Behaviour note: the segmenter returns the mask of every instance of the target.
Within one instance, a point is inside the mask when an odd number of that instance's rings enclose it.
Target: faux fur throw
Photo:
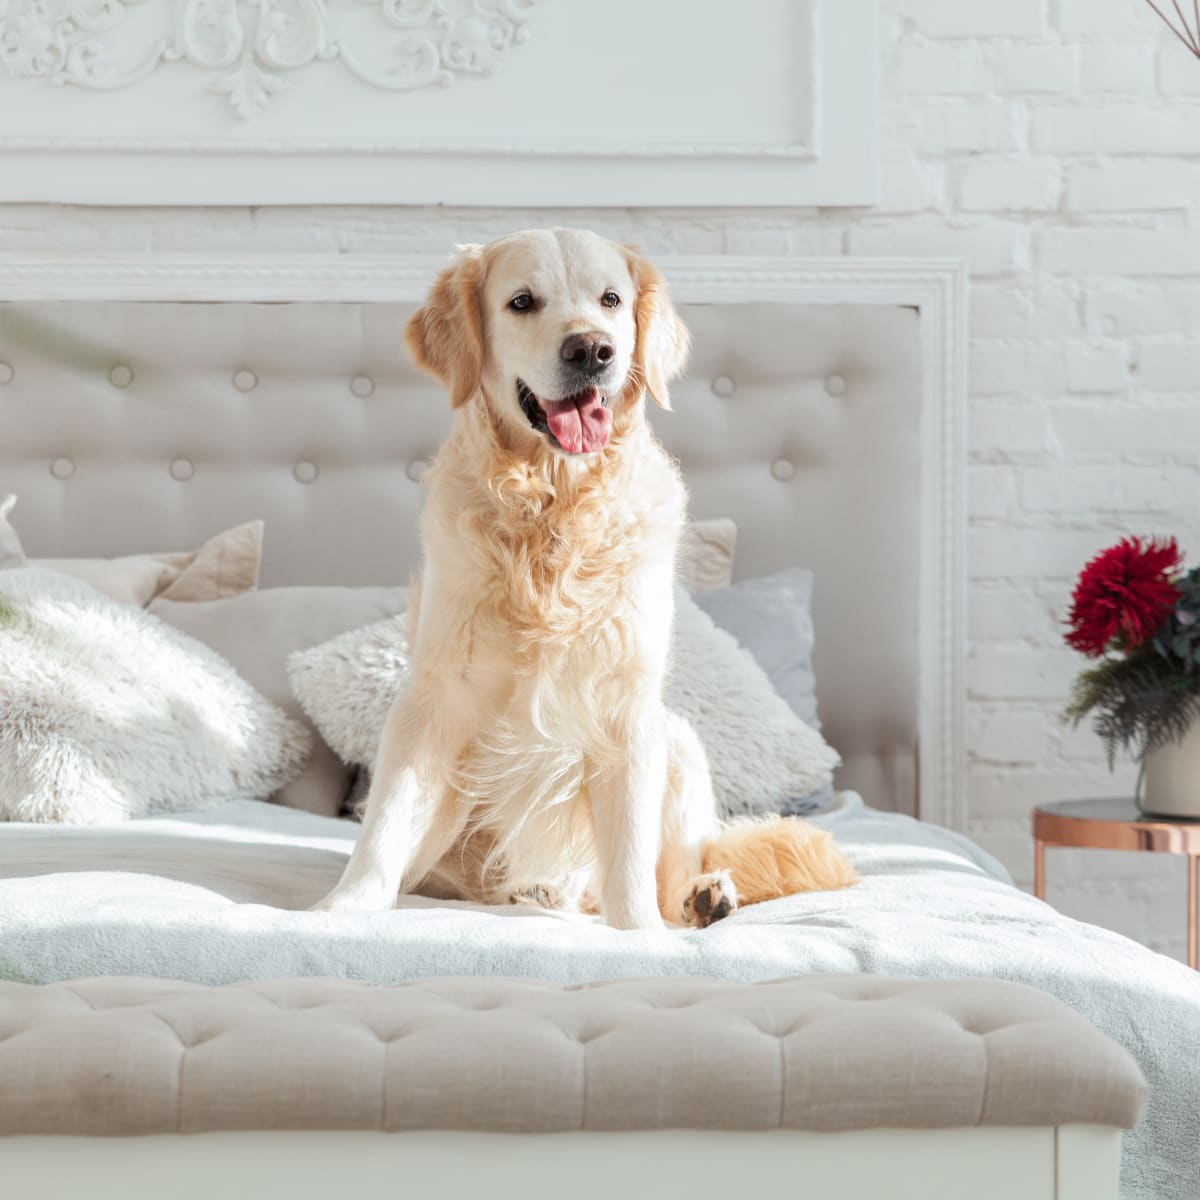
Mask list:
[[[138,608],[113,602],[85,582],[42,568],[25,567],[0,572],[0,821],[103,823],[159,812],[211,807],[235,799],[264,798],[297,775],[310,748],[311,733],[258,694],[216,653]]]
[[[840,758],[778,695],[760,666],[729,634],[718,628],[681,588],[677,590],[672,667],[666,683],[666,705],[692,722],[706,750],[719,809],[723,816],[779,811],[791,802],[829,785]],[[332,749],[348,763],[371,766],[391,702],[406,684],[409,669],[404,617],[397,617],[349,632],[289,658],[288,671],[293,693]]]

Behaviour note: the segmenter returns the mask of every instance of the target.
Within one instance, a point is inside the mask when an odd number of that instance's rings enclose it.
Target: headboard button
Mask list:
[[[774,478],[779,481],[786,482],[794,478],[795,472],[795,467],[792,462],[783,458],[779,458],[773,463],[771,468],[771,472]]]
[[[50,466],[50,472],[55,479],[62,480],[66,480],[72,477],[75,472],[75,464],[68,458],[62,457],[53,461]]]
[[[421,483],[429,466],[428,461],[423,460],[415,460],[409,463],[406,472],[410,480],[416,483]]]
[[[239,392],[246,393],[252,390],[258,384],[258,379],[254,372],[246,369],[241,369],[236,372],[233,377],[233,385]]]
[[[194,474],[195,468],[193,463],[189,460],[185,458],[178,458],[171,463],[169,469],[170,474],[176,481],[183,482],[191,479]]]
[[[12,366],[8,362],[0,361],[0,385],[11,383],[15,376],[15,372]]]
[[[122,389],[128,388],[134,380],[134,371],[126,364],[116,364],[109,370],[108,379],[112,386]]]
[[[845,395],[847,391],[847,382],[844,376],[835,373],[828,376],[825,381],[825,389],[830,397],[840,397]]]
[[[375,382],[368,376],[364,375],[360,375],[353,378],[350,385],[350,389],[354,395],[360,398],[367,398],[371,396],[375,389]]]
[[[711,389],[716,396],[723,399],[729,399],[736,393],[736,385],[733,379],[725,375],[721,375],[714,378],[711,383]]]
[[[315,481],[319,473],[316,465],[309,461],[300,461],[295,466],[293,470],[294,477],[300,484],[309,484]]]

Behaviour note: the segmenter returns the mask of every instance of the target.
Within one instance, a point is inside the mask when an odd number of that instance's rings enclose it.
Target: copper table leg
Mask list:
[[[1200,898],[1200,855],[1188,855],[1188,965],[1194,969],[1200,968],[1200,941],[1198,941],[1198,922],[1197,905]]]
[[[1044,873],[1045,842],[1039,839],[1035,839],[1035,856],[1034,893],[1037,898],[1044,899],[1045,886]]]

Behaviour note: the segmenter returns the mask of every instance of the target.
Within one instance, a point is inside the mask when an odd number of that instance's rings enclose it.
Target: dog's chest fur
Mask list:
[[[544,880],[551,865],[583,866],[593,854],[585,799],[590,776],[618,764],[627,752],[628,730],[647,688],[660,690],[671,626],[673,562],[685,506],[684,486],[669,459],[648,433],[626,445],[608,470],[563,472],[549,481],[514,473],[488,480],[448,470],[434,476],[426,533],[441,557],[426,562],[434,594],[422,596],[421,605],[438,604],[440,628],[457,628],[452,656],[440,651],[436,661],[457,664],[456,686],[489,699],[479,707],[490,714],[459,761],[454,784],[475,806],[480,825],[500,834],[493,850],[514,879]]]
[[[600,638],[615,652],[600,656],[609,666],[635,653],[640,631],[636,618],[644,576],[650,571],[670,580],[682,521],[686,496],[676,469],[648,432],[642,431],[610,461],[587,471],[563,460],[551,461],[549,470],[515,469],[485,479],[435,475],[431,503],[447,536],[437,538],[438,548],[456,556],[453,571],[460,593],[471,597],[469,621],[477,636],[502,636],[507,653],[531,671],[550,663],[558,670],[571,657],[588,654]]]

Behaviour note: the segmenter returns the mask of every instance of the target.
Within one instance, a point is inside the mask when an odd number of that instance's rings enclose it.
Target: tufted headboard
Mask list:
[[[423,468],[450,425],[442,389],[412,366],[401,328],[438,264],[412,261],[381,280],[379,264],[315,264],[291,280],[230,264],[130,270],[119,263],[22,265],[0,260],[0,490],[19,493],[18,525],[30,555],[104,555],[192,546],[215,530],[258,516],[267,522],[262,585],[403,582],[415,563]],[[666,265],[695,345],[688,373],[673,391],[674,414],[653,413],[654,428],[683,465],[695,517],[731,516],[740,527],[735,575],[745,578],[795,564],[814,569],[817,695],[826,734],[846,760],[839,779],[879,806],[952,820],[944,803],[932,810],[928,794],[945,773],[921,769],[928,742],[944,757],[949,697],[940,640],[956,612],[929,601],[947,597],[945,529],[931,528],[929,509],[953,492],[930,493],[930,475],[941,478],[931,423],[929,373],[943,369],[930,353],[931,303],[854,302],[851,287],[834,303],[813,303],[797,280],[751,280],[736,259],[704,269],[680,259]]]

